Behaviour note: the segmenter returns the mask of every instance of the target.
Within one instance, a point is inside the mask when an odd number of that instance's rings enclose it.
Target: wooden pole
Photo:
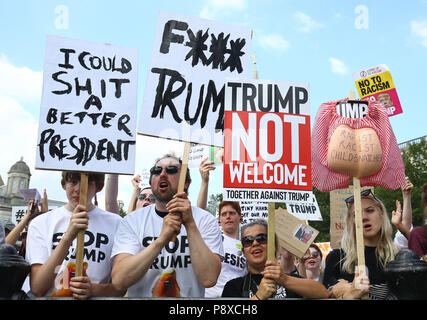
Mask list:
[[[83,267],[84,245],[84,239],[85,231],[80,231],[77,236],[76,259],[76,271],[75,275],[78,276],[82,276],[83,274]],[[81,173],[80,184],[80,189],[79,204],[84,206],[86,207],[87,198],[88,182],[88,174],[86,173]]]
[[[365,265],[364,245],[363,230],[363,223],[361,205],[361,192],[360,181],[358,177],[353,177],[354,206],[355,210],[355,218],[356,244],[357,255],[358,263],[359,275],[366,274]],[[349,95],[349,100],[355,100],[355,92],[350,90]]]
[[[275,259],[275,203],[273,202],[269,202],[268,205],[268,229],[267,248],[267,252],[268,258],[266,258],[270,261],[274,261]]]
[[[184,148],[184,152],[183,154],[179,181],[178,188],[177,192],[183,192],[185,187],[187,169],[188,167],[189,156],[191,144],[190,142],[185,142]],[[176,235],[173,235],[170,241],[175,242],[176,240]]]

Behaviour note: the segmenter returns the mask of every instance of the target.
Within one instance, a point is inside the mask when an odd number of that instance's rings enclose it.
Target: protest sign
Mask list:
[[[139,121],[138,133],[147,135],[218,146],[223,146],[224,94],[224,84],[226,78],[245,77],[250,60],[251,30],[245,27],[231,25],[223,23],[161,11],[159,15],[142,105],[142,110]]]
[[[250,223],[251,222],[258,219],[267,219],[268,217],[268,206],[266,202],[259,202],[253,201],[255,202],[247,201],[242,201],[240,203],[242,218],[242,224]]]
[[[136,134],[137,89],[137,49],[133,48],[53,36],[47,36],[43,78],[43,91],[40,114],[36,164],[36,169],[69,170],[84,172],[97,172],[127,174],[134,174]]]
[[[310,109],[308,84],[295,83],[284,81],[254,80],[233,80],[226,83],[226,103],[224,127],[224,200],[239,201],[285,202],[290,201],[312,201],[311,166]]]
[[[12,224],[13,222],[16,226],[26,214],[27,212],[28,206],[12,206],[11,218]],[[57,208],[57,206],[50,206],[49,209],[49,211],[53,209]]]
[[[41,200],[41,196],[37,189],[33,188],[29,189],[20,189],[20,192],[24,198],[25,201],[28,201],[34,199],[36,203],[40,201]]]
[[[381,64],[381,65],[371,68],[366,69],[353,73],[353,79],[355,82],[361,100],[378,101],[385,107],[389,116],[393,116],[403,112],[397,92],[389,69],[385,64]]]
[[[11,218],[12,224],[13,222],[16,226],[26,214],[27,212],[27,206],[12,206]]]
[[[317,230],[290,214],[285,210],[281,208],[278,208],[275,216],[276,234],[280,246],[284,248],[296,256],[302,258],[309,247],[313,243],[319,232]]]
[[[296,201],[285,201],[287,211],[299,219],[303,220],[318,221],[323,221],[321,214],[315,195],[312,192],[311,197],[307,198],[307,202],[303,199]]]
[[[199,144],[191,144],[188,167],[191,168],[199,168],[200,164],[203,159],[207,158],[207,161],[212,161],[214,166],[221,165],[223,164],[223,156],[224,150],[222,147],[210,146]]]

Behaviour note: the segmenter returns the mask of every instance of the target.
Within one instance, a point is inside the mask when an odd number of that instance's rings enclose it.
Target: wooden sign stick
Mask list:
[[[190,142],[185,142],[184,148],[184,152],[183,154],[181,168],[179,181],[178,188],[177,192],[179,193],[184,191],[186,179],[186,175],[188,166],[189,156],[191,144]],[[171,239],[170,241],[175,242],[176,240],[176,235],[174,235]]]
[[[361,191],[359,178],[353,176],[354,208],[355,206],[355,222],[356,240],[356,244],[358,263],[359,275],[366,274],[365,265],[364,243],[363,232],[362,212],[361,207],[361,197],[360,193]],[[355,100],[355,92],[350,90],[349,95],[349,100]]]
[[[267,246],[267,250],[268,260],[270,261],[274,261],[275,259],[275,203],[273,202],[269,202],[268,205],[268,227]]]
[[[83,274],[83,268],[84,246],[84,239],[85,231],[80,231],[77,236],[76,259],[76,271],[75,275],[78,276],[82,276]],[[86,207],[87,198],[88,182],[88,175],[89,174],[81,172],[80,185],[80,189],[79,204],[84,206]]]

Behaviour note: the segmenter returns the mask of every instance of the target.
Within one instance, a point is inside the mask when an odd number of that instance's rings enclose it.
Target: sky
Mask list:
[[[141,106],[159,11],[167,11],[247,27],[253,29],[252,52],[255,56],[259,79],[280,80],[310,83],[311,124],[313,124],[318,108],[323,102],[345,98],[350,90],[356,90],[351,73],[382,64],[386,64],[390,70],[403,110],[401,114],[389,118],[398,143],[427,135],[425,93],[427,89],[427,81],[421,76],[427,72],[427,0],[413,0],[404,2],[395,0],[348,0],[300,1],[278,0],[181,0],[136,1],[86,0],[60,1],[56,0],[32,1],[28,0],[12,1],[0,0],[0,145],[3,152],[0,158],[0,175],[7,183],[7,173],[12,165],[22,157],[29,166],[32,174],[30,187],[39,189],[40,194],[46,187],[49,198],[66,201],[65,193],[60,186],[60,172],[35,169],[36,148],[42,88],[46,36],[51,35],[113,44],[138,48],[138,116],[141,111]],[[135,174],[150,168],[157,157],[170,150],[180,155],[183,150],[183,143],[138,135],[137,140]],[[119,190],[118,199],[124,201],[126,210],[132,191],[131,182],[132,176],[122,174],[119,179]],[[220,193],[222,185],[222,168],[218,167],[211,175],[209,193]],[[200,181],[200,175],[196,167],[190,171],[193,180],[189,195],[191,202],[196,203]],[[104,193],[100,192],[99,203],[103,209]]]

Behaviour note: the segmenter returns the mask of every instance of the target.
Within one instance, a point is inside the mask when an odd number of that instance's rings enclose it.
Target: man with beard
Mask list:
[[[150,172],[150,183],[153,194],[156,199],[155,204],[137,210],[127,215],[122,221],[117,231],[112,256],[114,260],[112,275],[112,280],[115,287],[128,290],[128,297],[203,297],[205,288],[215,285],[221,269],[220,257],[223,253],[220,230],[217,222],[213,216],[205,210],[192,206],[187,196],[187,192],[191,179],[187,170],[184,192],[177,193],[181,166],[181,160],[172,155],[166,155],[157,160]],[[175,233],[177,236],[175,242],[169,241]]]

